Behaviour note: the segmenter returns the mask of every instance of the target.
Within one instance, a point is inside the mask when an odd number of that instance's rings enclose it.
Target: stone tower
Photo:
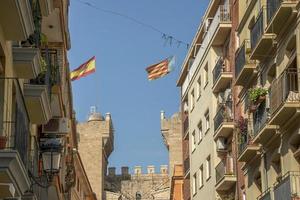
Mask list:
[[[106,173],[108,162],[108,158],[112,151],[114,147],[113,143],[114,139],[114,134],[113,125],[110,113],[107,113],[104,118],[100,113],[97,113],[95,108],[92,106],[90,115],[88,121],[77,124],[77,129],[79,136],[79,144],[78,146],[82,161],[93,190],[96,194],[98,200],[104,200],[104,178]]]
[[[181,114],[179,113],[175,113],[171,118],[167,119],[166,120],[164,111],[161,111],[161,130],[162,136],[164,140],[165,145],[167,148],[169,152],[169,171],[170,177],[172,177],[174,170],[174,166],[177,165],[182,165],[183,163],[182,150],[182,127]]]

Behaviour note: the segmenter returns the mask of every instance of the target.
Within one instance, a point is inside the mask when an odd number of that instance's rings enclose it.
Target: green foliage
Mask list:
[[[47,70],[47,64],[44,58],[42,56],[41,58],[41,73],[45,74],[45,73]]]
[[[255,102],[260,96],[264,96],[268,94],[268,90],[260,87],[261,88],[253,88],[249,89],[249,99],[253,102]]]

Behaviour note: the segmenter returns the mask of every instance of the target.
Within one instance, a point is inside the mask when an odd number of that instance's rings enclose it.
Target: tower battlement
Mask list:
[[[125,166],[121,167],[121,174],[117,174],[116,171],[116,167],[109,167],[107,172],[107,176],[119,176],[144,175],[154,174],[159,175],[159,174],[164,175],[168,174],[168,165],[161,165],[158,172],[157,170],[156,172],[156,167],[153,165],[148,165],[146,168],[146,173],[143,173],[143,169],[142,166],[135,166],[133,169],[133,173],[130,173],[130,168],[127,166]]]

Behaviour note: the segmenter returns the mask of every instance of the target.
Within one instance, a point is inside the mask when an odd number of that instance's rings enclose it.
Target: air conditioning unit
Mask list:
[[[43,125],[43,133],[50,134],[67,134],[70,130],[70,124],[68,119],[66,118],[52,118],[47,124]]]
[[[227,139],[223,137],[219,137],[217,140],[217,144],[216,142],[217,146],[217,151],[226,151],[228,146],[227,143]]]

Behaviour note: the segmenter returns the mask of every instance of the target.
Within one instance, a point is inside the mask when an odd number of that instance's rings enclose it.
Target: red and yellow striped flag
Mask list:
[[[81,65],[70,73],[70,77],[71,81],[77,80],[90,74],[95,72],[96,66],[96,60],[94,55],[93,57],[86,62]]]
[[[146,68],[146,70],[148,74],[148,80],[154,80],[162,77],[168,74],[171,70],[172,63],[173,65],[174,63],[174,57],[170,57],[156,64],[150,66]]]

